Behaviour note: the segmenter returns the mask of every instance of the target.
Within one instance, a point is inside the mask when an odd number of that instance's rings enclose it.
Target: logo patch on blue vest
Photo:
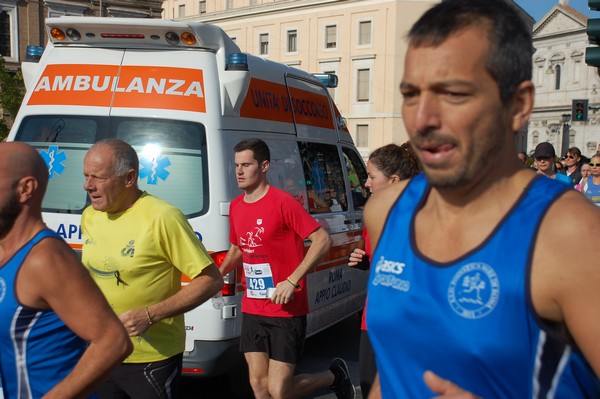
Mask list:
[[[450,282],[448,289],[448,300],[451,307],[459,316],[469,319],[477,319],[485,317],[492,312],[498,303],[500,292],[500,285],[498,277],[496,273],[492,267],[484,263],[471,263],[461,267]]]

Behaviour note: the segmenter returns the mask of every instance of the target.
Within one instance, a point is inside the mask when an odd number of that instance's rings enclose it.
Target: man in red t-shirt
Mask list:
[[[306,316],[308,312],[308,302],[304,278],[307,272],[314,268],[331,247],[331,239],[328,234],[291,195],[267,184],[267,174],[270,164],[270,152],[266,143],[258,139],[246,139],[234,147],[236,173],[238,186],[245,193],[232,201],[229,214],[231,247],[220,269],[223,276],[242,264],[246,283],[246,292],[242,301],[243,319],[239,350],[244,353],[249,369],[250,381],[256,398],[304,397],[315,391],[330,386],[339,398],[355,398],[355,393],[345,362],[340,358],[333,359],[330,369],[320,373],[294,376],[295,367],[301,358],[306,329]],[[312,243],[304,256],[304,239],[309,239]]]

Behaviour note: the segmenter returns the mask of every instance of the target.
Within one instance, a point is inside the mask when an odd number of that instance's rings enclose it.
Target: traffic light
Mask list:
[[[595,19],[589,18],[587,24],[587,32],[589,43],[597,45],[600,44],[600,19]],[[587,47],[585,55],[585,61],[587,65],[595,67],[600,67],[600,47]],[[588,5],[590,9],[596,11],[600,11],[600,0],[588,0]]]
[[[572,102],[572,121],[586,122],[588,119],[588,107],[589,99],[573,99]]]

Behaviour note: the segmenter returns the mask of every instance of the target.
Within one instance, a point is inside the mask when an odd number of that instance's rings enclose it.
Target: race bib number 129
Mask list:
[[[244,263],[243,265],[245,273],[247,290],[246,293],[249,298],[258,299],[267,299],[272,296],[274,289],[274,283],[271,269],[269,264],[250,264]]]

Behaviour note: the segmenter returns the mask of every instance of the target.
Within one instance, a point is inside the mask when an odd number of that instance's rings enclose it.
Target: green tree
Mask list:
[[[0,107],[13,118],[16,116],[22,101],[25,93],[25,89],[21,72],[14,73],[10,72],[6,67],[4,58],[0,56]],[[0,117],[0,140],[4,140],[10,130],[8,125],[4,119]]]

